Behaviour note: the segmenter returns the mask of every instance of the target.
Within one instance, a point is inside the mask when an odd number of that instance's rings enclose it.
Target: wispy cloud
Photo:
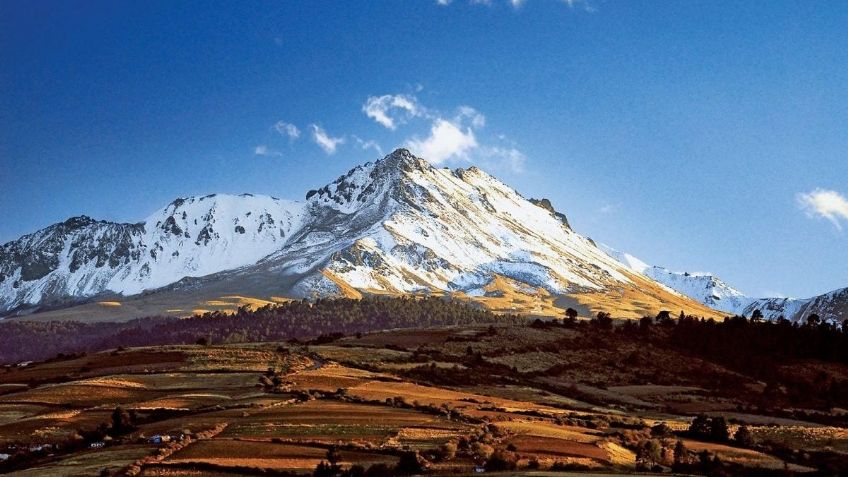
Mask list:
[[[353,134],[352,137],[362,150],[374,150],[380,157],[385,155],[382,148],[376,141],[372,140],[364,140],[359,137]]]
[[[313,133],[313,139],[317,145],[322,148],[326,154],[331,155],[335,153],[339,145],[344,144],[345,140],[344,137],[332,137],[321,127],[315,124],[311,124],[310,127]]]
[[[275,150],[271,149],[266,145],[257,145],[254,149],[254,154],[258,156],[273,157],[278,157],[283,155]]]
[[[818,188],[808,193],[801,193],[796,196],[800,207],[804,210],[809,217],[822,217],[830,221],[838,230],[842,230],[842,221],[848,221],[848,200],[841,194],[837,191]]]
[[[362,108],[363,112],[370,118],[374,119],[378,123],[391,130],[395,130],[399,122],[405,121],[406,118],[424,115],[424,110],[418,103],[414,96],[398,94],[390,95],[386,95],[369,97],[366,101]],[[401,117],[393,117],[394,111],[400,111]]]
[[[301,132],[295,125],[281,120],[276,123],[273,127],[279,134],[287,138],[291,141],[297,140],[300,136]]]

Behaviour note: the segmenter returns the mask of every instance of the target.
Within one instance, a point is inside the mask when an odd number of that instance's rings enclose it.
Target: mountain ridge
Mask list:
[[[401,148],[379,160],[356,166],[331,183],[308,192],[304,201],[286,201],[267,196],[218,194],[177,199],[137,224],[117,224],[89,219],[62,228],[55,225],[0,246],[0,312],[87,301],[102,295],[117,297],[109,302],[119,307],[127,297],[142,296],[169,302],[152,310],[161,313],[194,311],[180,303],[176,295],[205,295],[204,306],[228,296],[312,298],[363,293],[414,294],[441,293],[503,311],[524,311],[542,314],[560,314],[566,303],[588,314],[605,309],[627,317],[639,317],[667,306],[713,317],[714,312],[625,267],[596,247],[593,241],[573,231],[564,214],[556,211],[547,199],[529,200],[507,185],[475,167],[460,169],[437,168]]]
[[[752,316],[756,310],[760,311],[765,319],[774,320],[784,318],[794,322],[804,322],[811,314],[817,314],[823,319],[839,324],[848,317],[848,288],[837,289],[805,299],[781,297],[755,298],[746,295],[712,274],[706,273],[674,272],[664,267],[648,264],[629,254],[601,244],[602,249],[609,255],[632,270],[647,276],[680,294],[696,300],[705,305],[718,310],[743,316]]]

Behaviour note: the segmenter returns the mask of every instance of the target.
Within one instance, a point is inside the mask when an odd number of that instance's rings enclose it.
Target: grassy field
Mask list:
[[[636,471],[639,446],[654,439],[663,448],[657,464],[669,472],[671,450],[679,440],[688,450],[685,458],[694,463],[704,454],[738,468],[812,471],[819,459],[848,460],[848,430],[832,415],[830,424],[758,411],[746,399],[762,391],[756,381],[711,363],[706,363],[646,344],[637,350],[631,343],[601,346],[571,329],[516,326],[387,331],[344,337],[328,344],[276,343],[203,346],[195,345],[136,348],[70,357],[8,369],[0,374],[0,452],[15,455],[3,468],[24,476],[119,475],[174,476],[214,475],[231,476],[283,471],[307,474],[337,445],[340,466],[384,464],[393,467],[404,453],[415,452],[427,461],[432,474],[467,474],[496,454],[518,467],[507,475],[531,476],[614,475]],[[684,432],[698,412],[729,419],[731,433],[745,423],[755,440],[746,446],[696,439]],[[749,391],[730,394],[718,385],[730,379]],[[655,436],[650,427],[665,422],[674,434]],[[635,353],[641,357],[628,366],[620,365]],[[592,470],[597,473],[569,474],[575,468]],[[129,425],[116,428],[116,417]]]

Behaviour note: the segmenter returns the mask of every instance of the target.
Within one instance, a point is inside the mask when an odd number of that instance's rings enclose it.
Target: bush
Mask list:
[[[651,433],[652,437],[661,437],[659,438],[668,437],[673,435],[673,430],[665,423],[663,422],[656,425],[651,428]]]
[[[418,474],[423,472],[429,464],[417,451],[408,451],[402,453],[395,469],[396,473],[402,475]]]
[[[498,449],[491,456],[485,463],[485,469],[488,471],[506,471],[515,470],[517,463],[517,457],[514,452]]]
[[[443,444],[439,447],[437,455],[440,460],[451,460],[455,458],[457,450],[457,443],[450,441]]]
[[[750,431],[746,426],[743,425],[739,427],[734,435],[733,440],[735,444],[741,447],[751,447],[755,444],[753,435]]]

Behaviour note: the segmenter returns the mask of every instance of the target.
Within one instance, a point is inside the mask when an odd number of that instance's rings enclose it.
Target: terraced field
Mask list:
[[[783,449],[805,449],[848,457],[848,431],[843,427],[739,411],[740,401],[719,394],[705,386],[681,378],[677,384],[652,384],[633,378],[639,371],[593,374],[603,357],[597,357],[582,370],[567,366],[576,358],[549,345],[576,334],[571,330],[545,331],[528,327],[478,328],[383,332],[346,337],[321,345],[278,343],[209,346],[193,345],[122,349],[7,368],[0,378],[0,453],[11,454],[1,469],[27,476],[140,475],[151,476],[308,474],[331,455],[342,468],[380,466],[391,470],[412,453],[433,474],[470,473],[477,466],[532,475],[570,475],[571,468],[611,473],[631,472],[644,462],[639,446],[654,439],[668,454],[678,441],[687,448],[686,458],[693,463],[706,454],[736,468],[814,470]],[[752,447],[694,439],[686,433],[695,412],[731,418],[730,432],[745,424],[757,441]],[[672,457],[662,454],[655,466],[669,471]],[[672,434],[656,435],[651,426],[664,423]],[[555,373],[539,372],[565,362]]]

